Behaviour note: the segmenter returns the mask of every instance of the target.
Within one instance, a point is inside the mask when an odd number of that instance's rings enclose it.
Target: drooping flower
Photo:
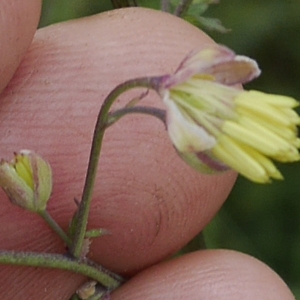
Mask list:
[[[198,171],[212,173],[232,168],[251,180],[260,183],[270,182],[271,178],[278,179],[283,178],[273,162],[294,162],[300,159],[299,153],[300,141],[297,136],[297,127],[300,123],[300,118],[294,109],[299,104],[295,99],[285,96],[267,94],[257,91],[244,91],[237,85],[245,83],[259,76],[260,71],[255,61],[247,57],[237,55],[226,47],[220,46],[214,46],[198,52],[191,53],[180,65],[174,74],[163,77],[159,91],[167,108],[167,115],[166,122],[169,135],[180,156]]]
[[[3,161],[5,160],[0,161],[0,185],[7,195],[12,203],[30,211],[39,212],[45,210],[52,191],[52,171],[50,165],[42,158],[34,152],[27,150],[23,150],[18,153],[16,153],[14,158],[11,162]]]

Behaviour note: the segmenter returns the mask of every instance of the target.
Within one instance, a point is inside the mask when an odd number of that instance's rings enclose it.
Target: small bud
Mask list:
[[[35,153],[29,150],[22,150],[18,153],[16,153],[14,158],[11,162],[3,161],[5,160],[0,161],[0,185],[7,195],[12,203],[33,212],[37,212],[45,210],[48,201],[52,191],[52,173],[50,165],[41,157]]]

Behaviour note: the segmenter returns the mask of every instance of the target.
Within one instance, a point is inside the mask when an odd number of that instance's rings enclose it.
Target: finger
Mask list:
[[[98,111],[104,98],[114,86],[132,77],[160,74],[174,71],[181,59],[192,49],[204,47],[213,41],[197,29],[181,20],[170,15],[143,9],[116,10],[116,11],[84,19],[56,25],[40,30],[22,64],[11,83],[2,95],[0,144],[2,156],[9,158],[12,152],[23,148],[32,149],[49,160],[54,171],[54,192],[48,208],[55,219],[66,229],[76,207],[73,201],[74,196],[80,199],[82,191],[93,129]],[[206,225],[225,200],[235,179],[235,174],[230,172],[214,176],[199,175],[180,160],[169,142],[164,126],[153,118],[141,116],[128,116],[110,128],[106,135],[89,223],[90,228],[107,228],[111,235],[94,240],[91,247],[91,257],[117,272],[132,273],[156,262],[178,250]],[[64,251],[64,245],[36,216],[11,207],[2,193],[0,223],[9,224],[9,230],[1,227],[0,244],[5,244],[7,249],[22,249],[34,251]],[[151,92],[144,104],[160,106],[160,99]],[[135,91],[128,96],[122,96],[116,107],[120,106],[140,92]]]
[[[0,20],[0,38],[1,42],[0,53],[0,94],[13,75],[21,61],[33,38],[33,36],[36,30],[40,15],[41,4],[41,0],[30,0],[26,1],[20,0],[12,0],[8,1],[0,1],[0,8],[1,15]]]
[[[131,300],[138,299],[149,300],[170,299],[174,300],[188,299],[193,300],[193,299],[244,300],[262,299],[283,300],[294,300],[294,297],[286,285],[278,275],[266,265],[252,257],[237,252],[226,250],[209,250],[207,251],[195,252],[165,263],[161,263],[142,272],[136,276],[111,295],[111,300]]]

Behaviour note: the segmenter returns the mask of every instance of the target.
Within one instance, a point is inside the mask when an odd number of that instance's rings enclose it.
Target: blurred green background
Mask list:
[[[224,248],[235,249],[252,255],[265,262],[282,277],[293,291],[297,299],[300,299],[300,223],[299,219],[300,211],[300,183],[298,177],[300,173],[300,163],[279,166],[286,180],[268,185],[258,185],[243,179],[239,178],[228,200],[216,217],[205,230],[205,239],[209,248]],[[219,18],[226,27],[232,29],[227,35],[214,32],[208,32],[217,42],[227,45],[238,53],[249,56],[257,60],[263,72],[260,78],[250,84],[245,88],[260,89],[266,92],[286,94],[300,100],[300,0],[222,0],[219,5],[212,5],[206,12],[204,16]],[[109,0],[44,0],[43,12],[40,27],[60,21],[98,13],[112,8]],[[142,1],[136,0],[141,6],[158,7],[159,0]]]

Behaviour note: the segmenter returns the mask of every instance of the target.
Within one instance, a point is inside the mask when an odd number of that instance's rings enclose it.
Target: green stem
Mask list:
[[[44,211],[39,212],[39,214],[53,230],[55,232],[61,237],[68,247],[69,246],[71,245],[71,240],[63,230],[51,216],[48,212],[49,211],[44,210]]]
[[[160,109],[152,107],[136,106],[132,106],[134,107],[127,107],[114,111],[113,112],[109,114],[109,117],[107,127],[112,125],[122,117],[128,114],[134,113],[151,115],[156,117],[164,123],[165,123],[165,110]]]
[[[193,0],[182,0],[180,4],[177,7],[174,13],[175,16],[182,17],[188,10],[190,5],[192,4]]]
[[[107,127],[108,117],[109,111],[112,105],[119,95],[130,89],[141,87],[144,87],[157,90],[159,85],[160,77],[145,77],[127,81],[119,85],[113,90],[110,93],[105,100],[100,110],[94,132],[87,173],[81,202],[80,202],[78,210],[78,220],[76,225],[74,238],[69,252],[76,258],[80,257],[81,251],[86,230],[92,196],[101,148],[104,134]]]
[[[120,281],[101,271],[96,267],[87,263],[80,261],[72,259],[63,255],[57,254],[44,254],[33,252],[24,252],[4,251],[0,251],[0,264],[4,264],[26,266],[34,267],[53,268],[70,271],[84,275],[90,278],[95,280],[100,283],[104,286],[111,290],[113,290],[120,286],[121,282]]]

